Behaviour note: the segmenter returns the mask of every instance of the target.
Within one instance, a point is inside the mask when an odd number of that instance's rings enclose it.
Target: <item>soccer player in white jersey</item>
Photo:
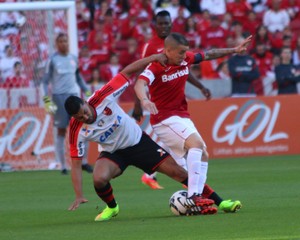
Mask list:
[[[191,205],[194,204],[201,206],[203,199],[201,195],[203,191],[207,176],[208,164],[208,155],[204,141],[191,120],[188,112],[184,89],[189,73],[189,65],[196,64],[204,60],[208,60],[235,53],[240,53],[246,51],[246,47],[251,40],[251,36],[249,37],[238,46],[234,48],[218,49],[214,49],[198,53],[188,52],[189,45],[184,36],[178,33],[171,33],[166,38],[164,44],[164,51],[168,60],[165,67],[154,62],[149,65],[138,78],[135,87],[136,94],[140,100],[143,107],[150,112],[150,122],[155,133],[163,143],[175,153],[179,157],[186,156],[189,177],[188,182],[188,199]],[[149,89],[149,98],[146,89],[147,85]]]
[[[79,95],[79,87],[87,96],[91,95],[86,85],[79,72],[77,58],[73,55],[69,53],[68,36],[64,33],[59,33],[56,39],[57,51],[49,58],[43,79],[44,94],[45,94],[43,99],[45,104],[45,110],[54,116],[54,125],[56,133],[54,137],[55,147],[55,154],[56,160],[60,162],[61,166],[61,174],[67,174],[67,170],[65,158],[65,139],[66,131],[70,118],[64,108],[64,103],[66,98],[72,95]],[[91,174],[92,168],[87,162],[86,156],[83,162],[82,168]],[[49,84],[51,88],[52,97],[50,98]]]
[[[69,210],[74,210],[87,201],[83,194],[81,160],[84,155],[85,145],[89,140],[100,144],[103,150],[100,154],[95,164],[93,176],[94,187],[97,194],[107,205],[105,209],[98,215],[96,216],[95,221],[103,221],[108,220],[115,216],[119,213],[119,206],[114,198],[113,191],[110,180],[122,174],[125,169],[130,165],[135,166],[150,174],[156,171],[163,173],[181,183],[188,184],[187,173],[183,168],[179,166],[169,154],[152,140],[147,134],[143,133],[140,127],[130,116],[126,114],[118,104],[117,99],[124,91],[129,84],[129,79],[132,74],[144,68],[151,62],[158,61],[157,64],[164,64],[166,57],[164,54],[157,54],[137,61],[127,66],[117,75],[101,89],[97,91],[89,98],[87,102],[76,96],[71,96],[66,99],[65,104],[65,109],[71,117],[69,139],[72,162],[71,174],[73,186],[76,198],[69,208]],[[195,205],[188,205],[189,214],[213,214],[217,212],[217,208],[211,206],[214,200],[204,199],[200,207]]]

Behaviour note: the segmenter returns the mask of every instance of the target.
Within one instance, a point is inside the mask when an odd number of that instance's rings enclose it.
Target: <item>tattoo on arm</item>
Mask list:
[[[222,48],[220,49],[213,49],[206,51],[205,50],[204,57],[205,57],[204,60],[209,60],[218,58],[223,57],[227,55],[232,54],[236,52],[236,49],[234,48]]]

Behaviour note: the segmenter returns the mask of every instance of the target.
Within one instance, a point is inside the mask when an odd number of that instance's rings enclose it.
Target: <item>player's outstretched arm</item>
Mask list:
[[[248,37],[237,46],[238,47],[233,48],[229,48],[213,49],[204,52],[204,60],[209,60],[218,58],[226,56],[230,54],[238,53],[242,53],[246,51],[249,44],[252,40],[252,35]]]
[[[72,182],[75,194],[75,199],[72,203],[68,209],[69,210],[76,210],[79,206],[80,204],[88,202],[88,200],[87,199],[83,197],[82,184],[82,170],[81,165],[82,167],[82,161],[77,159],[72,159],[72,163],[71,172]]]
[[[121,73],[127,77],[129,77],[133,74],[142,70],[149,64],[152,62],[158,61],[159,62],[164,66],[167,61],[167,58],[164,53],[163,55],[162,53],[160,54],[155,54],[150,56],[136,61],[130,64],[124,68],[121,72]]]
[[[200,90],[207,100],[209,100],[211,97],[211,93],[209,89],[204,86],[201,82],[197,80],[195,76],[191,73],[190,73],[188,77],[188,82],[189,82]]]

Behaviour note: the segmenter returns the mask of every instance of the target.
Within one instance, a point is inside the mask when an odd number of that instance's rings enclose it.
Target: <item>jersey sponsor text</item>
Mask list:
[[[175,73],[168,75],[166,74],[162,75],[162,82],[166,82],[171,81],[178,78],[189,74],[189,70],[188,67],[185,67],[185,69],[176,71]]]

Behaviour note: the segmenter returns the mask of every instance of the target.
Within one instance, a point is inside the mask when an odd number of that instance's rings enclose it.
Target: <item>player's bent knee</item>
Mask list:
[[[208,152],[204,149],[203,153],[202,158],[201,160],[205,162],[208,162],[209,158],[209,156]]]
[[[101,188],[105,186],[106,186],[106,185],[110,180],[110,178],[103,176],[95,176],[94,174],[93,183],[94,181],[94,186],[98,186],[96,187]]]

